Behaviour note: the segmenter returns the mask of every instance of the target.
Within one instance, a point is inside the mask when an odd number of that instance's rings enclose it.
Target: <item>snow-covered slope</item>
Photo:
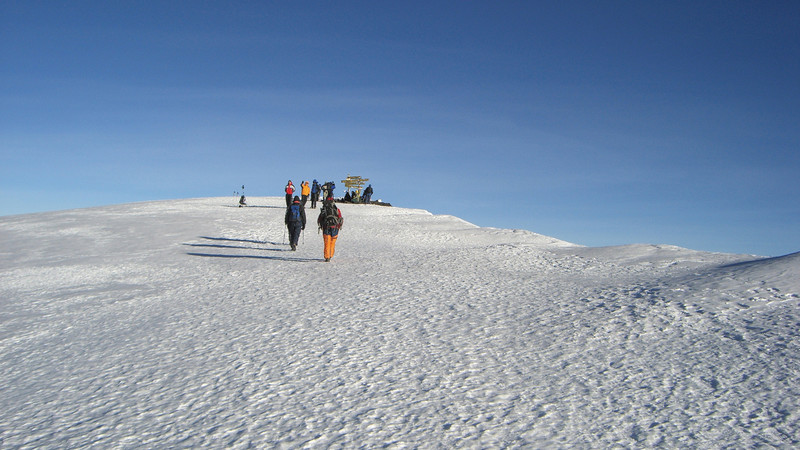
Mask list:
[[[798,255],[762,260],[747,256],[705,253],[667,246],[636,245],[598,249],[578,246],[527,231],[480,228],[451,216],[438,216],[419,210],[343,204],[345,223],[333,262],[322,263],[322,238],[310,224],[297,252],[288,251],[283,232],[283,198],[250,198],[251,207],[237,208],[229,197],[153,202],[0,218],[0,448],[327,447],[591,447],[627,446],[712,447],[795,446],[800,444],[800,284]]]

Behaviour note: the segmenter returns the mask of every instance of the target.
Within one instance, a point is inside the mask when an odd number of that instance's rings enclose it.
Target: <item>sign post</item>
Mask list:
[[[354,176],[348,175],[346,179],[340,181],[348,188],[348,190],[352,189],[356,191],[357,197],[360,197],[360,194],[363,187],[369,179],[367,178],[363,178],[359,176]]]

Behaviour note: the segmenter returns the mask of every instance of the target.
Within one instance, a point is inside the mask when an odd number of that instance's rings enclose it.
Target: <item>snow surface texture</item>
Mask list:
[[[797,446],[800,442],[800,255],[763,259],[750,256],[707,253],[667,246],[637,245],[609,248],[586,248],[525,231],[479,228],[452,216],[436,216],[422,210],[342,204],[345,223],[332,262],[322,262],[322,239],[313,223],[318,212],[308,209],[310,223],[296,253],[285,246],[283,197],[249,198],[250,207],[237,208],[236,199],[218,198],[141,203],[0,218],[0,448],[349,447],[595,447],[625,446],[712,447]]]

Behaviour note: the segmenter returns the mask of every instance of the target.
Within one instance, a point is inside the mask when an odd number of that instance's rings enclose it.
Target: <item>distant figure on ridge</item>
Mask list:
[[[326,182],[323,186],[323,193],[324,193],[323,197],[324,199],[328,199],[330,197],[334,197],[335,182],[330,181]]]
[[[306,223],[306,216],[299,197],[295,196],[291,205],[287,209],[285,217],[285,223],[287,227],[290,239],[291,250],[295,251],[299,242],[301,231],[304,230]]]
[[[291,180],[289,180],[287,186],[285,187],[286,199],[287,209],[292,203],[292,198],[294,194],[295,190],[295,188]]]
[[[301,184],[301,203],[304,209],[308,200],[310,193],[309,181],[303,181]]]
[[[371,200],[371,196],[373,193],[373,189],[371,185],[370,183],[364,191],[362,196],[362,200],[364,204],[369,204]]]
[[[245,195],[241,195],[239,201],[239,207],[241,207],[246,206],[246,200]]]
[[[324,257],[326,262],[329,262],[334,255],[336,242],[339,231],[343,224],[343,218],[340,210],[337,208],[332,196],[329,196],[323,203],[320,214],[317,220],[319,228],[322,229],[324,242]]]
[[[321,188],[317,180],[315,179],[314,179],[312,184],[311,193],[311,208],[314,209],[316,208],[316,204],[319,199]]]

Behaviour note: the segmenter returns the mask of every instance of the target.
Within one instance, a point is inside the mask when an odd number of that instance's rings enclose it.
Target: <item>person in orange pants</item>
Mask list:
[[[324,258],[326,262],[329,262],[333,256],[335,252],[335,247],[338,236],[338,230],[333,229],[332,232],[327,231],[323,232],[324,244]]]
[[[336,242],[340,230],[343,224],[343,218],[341,212],[336,206],[331,195],[324,202],[317,220],[319,228],[323,231],[324,247],[324,257],[326,262],[329,262],[334,255]]]

